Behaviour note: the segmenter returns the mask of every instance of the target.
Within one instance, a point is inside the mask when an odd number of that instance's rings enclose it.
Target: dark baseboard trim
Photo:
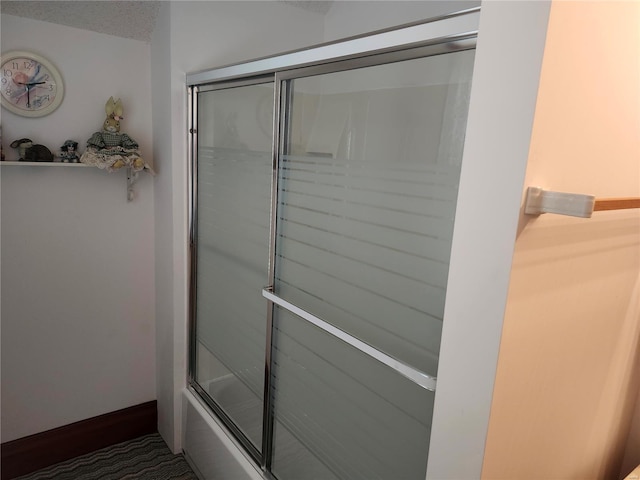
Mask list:
[[[5,443],[0,444],[1,470],[1,480],[8,480],[93,451],[148,434],[157,432],[157,402],[156,400],[102,415]]]

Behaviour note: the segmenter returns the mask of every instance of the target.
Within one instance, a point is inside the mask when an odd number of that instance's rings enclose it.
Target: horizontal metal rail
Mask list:
[[[360,351],[389,367],[411,381],[430,391],[435,391],[437,381],[436,377],[431,376],[400,361],[386,354],[340,329],[272,293],[270,286],[262,290],[262,295],[268,300],[312,324],[326,332],[336,337]]]

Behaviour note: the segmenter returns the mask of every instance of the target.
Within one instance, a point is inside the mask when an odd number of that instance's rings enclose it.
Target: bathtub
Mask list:
[[[229,432],[207,409],[194,391],[187,387],[183,392],[183,449],[186,457],[194,470],[201,479],[206,480],[232,479],[237,480],[262,480],[266,479],[256,464],[252,461]]]

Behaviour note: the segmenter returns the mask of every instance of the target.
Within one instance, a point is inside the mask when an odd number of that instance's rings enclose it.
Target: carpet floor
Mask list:
[[[199,480],[182,455],[176,455],[171,452],[160,435],[156,433],[125,442],[90,453],[17,478],[16,480]]]

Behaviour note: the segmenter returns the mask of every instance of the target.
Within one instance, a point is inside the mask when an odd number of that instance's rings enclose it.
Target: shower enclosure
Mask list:
[[[425,22],[319,47],[189,75],[192,162],[190,386],[266,475],[283,480],[324,479],[424,479],[427,465],[449,261],[474,56],[476,9]]]

